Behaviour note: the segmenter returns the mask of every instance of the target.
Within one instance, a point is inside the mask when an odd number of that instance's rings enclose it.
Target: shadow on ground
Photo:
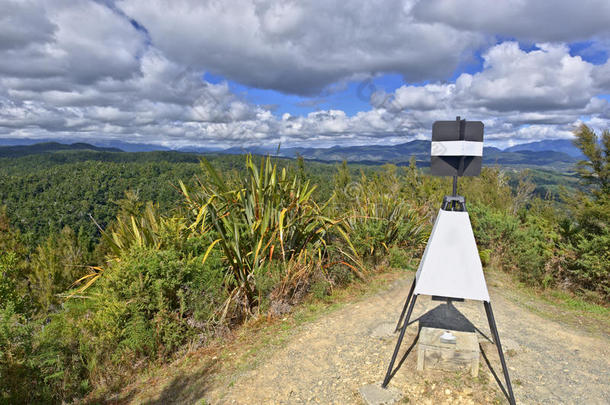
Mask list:
[[[217,360],[208,360],[196,372],[188,371],[187,373],[181,372],[172,379],[170,383],[166,386],[156,399],[144,402],[149,405],[157,405],[179,403],[193,403],[203,397],[210,388],[212,375],[218,370],[218,364]]]
[[[465,316],[450,302],[441,304],[430,310],[416,319],[409,322],[410,324],[419,321],[419,331],[424,327],[452,330],[466,332],[475,332],[490,342],[493,342],[489,337],[478,328]]]
[[[213,375],[219,370],[218,360],[206,360],[202,365],[197,364],[196,370],[188,369],[184,366],[181,366],[187,371],[178,371],[175,376],[168,378],[170,381],[165,384],[162,389],[155,390],[154,386],[159,384],[153,380],[149,380],[147,384],[129,390],[125,393],[117,400],[101,400],[100,403],[113,404],[120,404],[137,403],[153,405],[184,403],[195,403],[205,396],[211,387]],[[153,393],[158,392],[158,394],[153,394],[143,398],[141,397],[143,389]],[[154,399],[149,398],[154,395]]]
[[[425,327],[477,333],[486,339],[490,343],[494,343],[449,301],[447,303],[441,304],[425,313],[418,318],[408,322],[410,324],[418,321],[418,333],[412,344],[407,350],[399,363],[397,368],[392,375],[396,373],[418,340],[421,329]],[[481,344],[479,344],[480,351],[488,368],[505,397],[508,399],[508,394],[496,371],[489,360],[488,355]]]

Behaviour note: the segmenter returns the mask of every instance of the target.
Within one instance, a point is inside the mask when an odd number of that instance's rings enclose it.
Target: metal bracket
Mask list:
[[[452,196],[444,196],[441,208],[446,211],[467,211],[466,207],[465,196],[454,195]]]

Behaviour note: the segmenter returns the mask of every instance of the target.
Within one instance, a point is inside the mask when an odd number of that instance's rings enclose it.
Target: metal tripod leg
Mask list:
[[[484,305],[488,320],[491,332],[493,336],[494,342],[497,348],[501,363],[502,367],[507,390],[509,398],[508,398],[510,405],[514,405],[516,404],[509,375],[504,356],[497,328],[493,314],[492,308],[490,302],[484,301]]]
[[[402,329],[400,334],[393,354],[387,371],[386,375],[382,384],[382,388],[386,388],[392,377],[393,369],[395,361],[400,349],[401,344],[405,334],[409,321],[411,315],[416,301],[417,295],[413,295],[406,315]]]
[[[406,311],[409,305],[412,296],[414,291],[415,286],[416,278],[414,278],[411,286],[406,300],[399,318],[398,322],[396,326],[395,331],[396,333],[400,328],[400,326]]]

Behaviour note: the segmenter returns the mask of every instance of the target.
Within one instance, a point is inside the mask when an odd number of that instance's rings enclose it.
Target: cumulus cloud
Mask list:
[[[610,34],[610,2],[603,0],[564,0],[542,1],[508,0],[489,1],[485,0],[465,0],[457,2],[450,0],[428,0],[417,2],[412,13],[419,19],[429,22],[445,23],[457,29],[481,32],[491,35],[498,35],[531,42],[566,42],[582,40]]]
[[[436,83],[422,86],[406,85],[400,87],[392,95],[383,97],[383,103],[379,106],[394,111],[406,112],[420,117],[420,121],[429,126],[442,111],[449,118],[454,111],[473,119],[483,119],[487,125],[487,132],[491,134],[491,140],[511,137],[517,140],[569,136],[569,127],[575,125],[582,115],[599,115],[608,110],[608,101],[596,97],[606,82],[600,79],[608,68],[608,64],[596,66],[583,60],[578,56],[570,56],[568,46],[544,43],[529,52],[522,50],[516,42],[504,42],[493,47],[483,54],[483,70],[475,74],[461,74],[454,83],[442,84]]]
[[[0,16],[0,50],[6,51],[6,50],[22,48],[34,43],[45,43],[51,41],[57,26],[50,22],[46,17],[44,8],[36,7],[35,1],[25,1],[18,2],[7,2],[3,4],[3,12]]]
[[[144,44],[140,35],[127,20],[117,18],[109,8],[97,3],[81,1],[59,1],[36,3],[32,2],[4,1],[2,7],[3,13],[0,55],[0,75],[5,76],[40,79],[59,77],[75,83],[90,84],[104,78],[125,79],[138,69],[138,58],[144,49]]]
[[[415,20],[411,14],[411,2],[396,0],[384,2],[382,6],[365,0],[348,2],[338,1],[288,2],[241,0],[226,2],[203,2],[191,0],[168,0],[164,1],[122,0],[116,5],[146,27],[154,44],[172,59],[184,64],[204,68],[250,86],[300,94],[316,94],[336,81],[360,74],[370,74],[378,72],[399,72],[409,81],[440,79],[450,75],[460,62],[473,50],[486,41],[480,33],[457,30],[446,24],[428,23]]]
[[[0,0],[0,137],[17,137],[94,140],[117,139],[176,147],[188,145],[225,146],[261,144],[314,145],[395,142],[428,136],[433,121],[458,115],[485,121],[488,138],[501,144],[524,140],[569,136],[571,127],[584,119],[600,127],[610,120],[608,101],[599,95],[610,93],[610,62],[595,65],[570,52],[567,42],[586,38],[604,49],[609,43],[608,2],[555,2],[553,7],[537,2],[510,1],[490,3],[474,0],[458,9],[451,1],[390,0],[381,6],[370,2],[236,0],[231,2],[174,0],[32,1]],[[301,115],[275,115],[272,106],[257,105],[232,91],[228,82],[212,83],[204,80],[205,73],[216,74],[242,85],[302,96],[300,106],[331,102],[333,92],[344,92],[350,83],[389,73],[401,75],[407,84],[387,93],[363,81],[365,93],[370,96],[370,109],[350,114],[336,107]],[[450,82],[445,81],[481,50],[484,64],[479,72],[463,73]],[[541,41],[536,47],[523,49],[518,41]],[[497,34],[517,39],[497,43]],[[346,96],[362,98],[363,93]]]
[[[394,108],[432,109],[448,103],[471,107],[484,107],[493,112],[512,111],[543,111],[576,108],[584,109],[598,91],[597,82],[594,78],[598,70],[594,65],[584,61],[578,56],[571,56],[566,45],[538,44],[538,49],[527,52],[521,49],[517,42],[504,42],[489,49],[483,56],[484,62],[482,71],[473,75],[465,73],[459,76],[454,84],[415,86],[404,86],[398,89],[392,102]]]

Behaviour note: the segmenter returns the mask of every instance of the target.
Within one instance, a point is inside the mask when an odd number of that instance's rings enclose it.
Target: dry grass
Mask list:
[[[498,292],[506,298],[521,305],[530,311],[546,318],[557,321],[567,325],[583,329],[590,333],[608,336],[610,329],[610,307],[596,304],[587,301],[565,291],[551,288],[546,289],[534,287],[524,284],[505,272],[492,268],[486,270],[486,277],[490,286],[499,287]]]

